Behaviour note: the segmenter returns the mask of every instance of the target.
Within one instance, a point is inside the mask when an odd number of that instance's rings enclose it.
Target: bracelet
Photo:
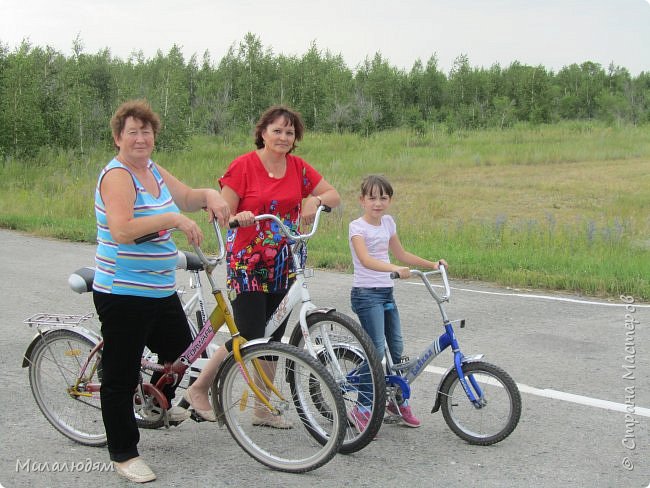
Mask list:
[[[314,196],[319,202],[319,206],[322,206],[323,204],[322,200],[319,196],[315,195]]]

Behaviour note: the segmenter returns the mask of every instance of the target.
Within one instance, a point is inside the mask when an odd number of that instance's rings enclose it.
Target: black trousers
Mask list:
[[[264,337],[266,323],[286,294],[288,290],[279,293],[249,292],[245,292],[238,294],[232,302],[233,317],[241,336],[248,340],[251,340]],[[287,317],[276,331],[271,336],[273,341],[280,341],[284,333],[289,317]],[[229,350],[231,341],[227,343]]]
[[[109,454],[112,461],[121,462],[138,456],[139,433],[133,410],[133,395],[139,380],[140,361],[145,346],[157,354],[160,363],[173,361],[188,347],[192,339],[181,303],[176,293],[164,298],[152,298],[109,294],[94,292],[93,297],[98,316],[101,323],[104,342],[102,354],[102,382],[100,391],[102,414],[107,436]],[[166,385],[164,392],[169,400],[173,398],[176,385]]]

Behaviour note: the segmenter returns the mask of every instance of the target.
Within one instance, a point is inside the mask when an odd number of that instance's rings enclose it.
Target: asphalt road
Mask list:
[[[455,330],[465,354],[485,353],[487,360],[507,370],[521,387],[523,403],[522,420],[512,435],[501,443],[488,447],[469,446],[450,431],[439,413],[429,414],[439,376],[435,371],[451,364],[448,351],[435,358],[432,370],[414,383],[412,405],[423,424],[419,430],[385,424],[378,439],[358,454],[336,456],[329,464],[308,474],[294,475],[272,472],[242,452],[225,429],[189,421],[174,429],[143,432],[139,450],[158,475],[157,486],[213,486],[322,487],[328,486],[563,487],[648,487],[650,482],[650,380],[650,307],[637,303],[628,308],[619,298],[606,301],[567,295],[503,289],[487,285],[452,280],[453,294],[448,309],[451,318],[467,318],[467,328]],[[114,473],[99,471],[86,472],[81,466],[98,466],[109,461],[106,449],[79,446],[55,431],[41,414],[32,397],[26,369],[21,368],[22,356],[34,333],[22,321],[36,312],[81,313],[94,310],[89,296],[76,295],[67,287],[67,275],[78,267],[93,264],[93,246],[32,237],[0,229],[2,277],[0,284],[0,352],[4,373],[0,381],[2,404],[0,411],[0,484],[6,487],[94,486],[111,487],[128,485]],[[403,322],[407,353],[412,357],[441,332],[436,310],[420,285],[399,281],[395,290]],[[332,305],[349,314],[350,275],[319,271],[310,281],[310,290],[316,305]],[[68,471],[52,471],[52,464],[68,467]]]

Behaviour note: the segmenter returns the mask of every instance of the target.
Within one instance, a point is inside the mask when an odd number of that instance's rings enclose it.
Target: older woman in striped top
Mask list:
[[[109,454],[119,474],[133,481],[144,482],[155,479],[155,474],[139,456],[137,447],[139,434],[133,410],[133,393],[137,384],[140,360],[145,345],[158,354],[160,362],[176,359],[191,341],[183,309],[175,290],[175,273],[177,250],[169,232],[145,244],[134,245],[135,238],[164,229],[177,228],[185,234],[189,243],[201,244],[203,236],[198,224],[179,212],[206,209],[211,220],[216,218],[224,226],[229,218],[229,205],[215,189],[192,189],[150,159],[161,121],[144,100],[135,100],[124,103],[118,108],[111,121],[112,134],[118,153],[100,172],[95,194],[95,208],[97,223],[96,271],[92,297],[102,326],[103,339],[101,402],[103,419],[106,429]],[[189,412],[177,406],[168,411],[170,421],[179,422],[189,417]],[[164,394],[171,400],[176,386],[171,384]]]

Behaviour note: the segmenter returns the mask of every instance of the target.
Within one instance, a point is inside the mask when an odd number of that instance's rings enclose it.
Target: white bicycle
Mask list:
[[[386,398],[384,375],[380,359],[370,338],[357,321],[331,307],[318,307],[312,302],[307,283],[307,279],[313,276],[313,270],[305,268],[302,257],[306,255],[307,242],[317,231],[322,212],[330,212],[329,206],[320,206],[311,229],[307,234],[292,232],[276,215],[264,214],[256,216],[255,221],[273,220],[281,233],[289,239],[296,272],[295,280],[284,298],[268,321],[264,336],[269,337],[291,313],[293,309],[299,307],[299,318],[288,339],[289,344],[305,349],[324,364],[340,388],[348,413],[360,402],[358,391],[361,381],[372,383],[373,399],[373,409],[384,411]],[[202,264],[197,255],[185,252],[178,266],[191,272],[190,287],[194,291],[188,297],[181,293],[189,324],[193,336],[199,331],[206,318],[200,275]],[[354,425],[348,421],[345,437],[339,452],[352,453],[361,449],[374,439],[380,427],[380,423],[370,426],[362,432],[358,432]],[[358,357],[367,358],[370,373],[364,376],[349,374],[359,366]],[[191,384],[207,359],[202,359],[193,364],[186,384]],[[311,394],[315,397],[321,394],[315,384]],[[313,435],[318,438],[318,432],[314,430]],[[215,350],[208,349],[208,356]]]

